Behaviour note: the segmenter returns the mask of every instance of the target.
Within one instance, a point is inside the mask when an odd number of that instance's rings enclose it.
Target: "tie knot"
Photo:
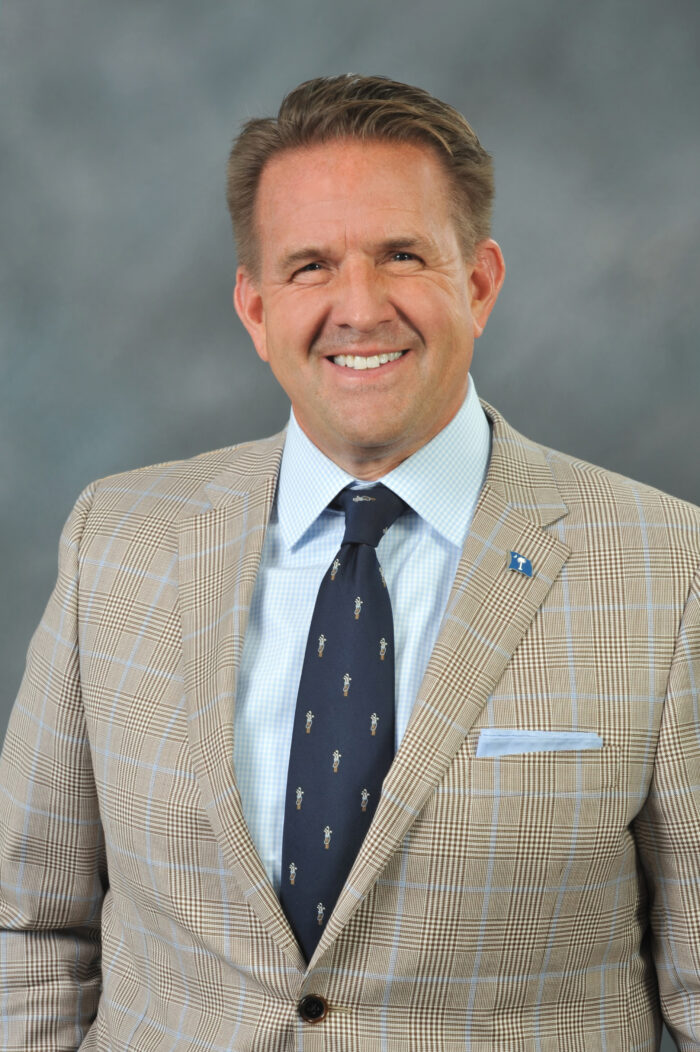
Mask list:
[[[331,506],[344,510],[346,523],[345,532],[342,543],[359,543],[376,547],[384,533],[403,512],[407,506],[403,500],[379,482],[375,486],[359,489],[344,488],[336,497]]]

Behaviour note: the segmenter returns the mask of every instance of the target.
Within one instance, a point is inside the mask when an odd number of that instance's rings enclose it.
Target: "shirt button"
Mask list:
[[[307,995],[300,1000],[297,1007],[300,1015],[303,1020],[309,1023],[316,1023],[321,1021],[326,1017],[328,1010],[328,1003],[323,997],[316,995]]]

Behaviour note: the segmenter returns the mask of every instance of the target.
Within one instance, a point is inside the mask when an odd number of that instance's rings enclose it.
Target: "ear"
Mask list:
[[[474,258],[470,265],[469,286],[474,333],[474,337],[479,337],[485,328],[486,322],[496,301],[505,277],[505,264],[500,247],[494,239],[486,239],[476,244]]]
[[[247,269],[239,266],[236,273],[236,282],[233,295],[233,301],[237,314],[251,337],[257,353],[263,361],[268,362],[268,358],[266,342],[266,331],[262,296],[258,286]]]

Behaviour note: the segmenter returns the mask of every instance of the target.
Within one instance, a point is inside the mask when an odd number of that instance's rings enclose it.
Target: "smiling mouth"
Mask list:
[[[380,366],[397,360],[405,354],[405,349],[400,351],[369,356],[353,355],[338,355],[331,358],[334,364],[355,370],[360,371],[379,368]]]

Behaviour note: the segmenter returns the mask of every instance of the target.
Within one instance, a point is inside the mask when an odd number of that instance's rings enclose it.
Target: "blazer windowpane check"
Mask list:
[[[58,582],[30,646],[27,668],[8,730],[0,774],[0,1035],[3,1049],[194,1050],[277,1052],[361,1049],[365,1052],[658,1049],[660,1004],[681,1050],[700,1049],[700,513],[696,507],[527,441],[485,405],[493,426],[493,453],[438,639],[369,831],[307,969],[244,822],[232,761],[236,675],[264,532],[274,495],[283,436],[101,479],[81,493],[61,537]],[[476,754],[482,729],[585,734],[601,738],[601,747]],[[309,992],[328,998],[330,1013],[315,1027],[301,1021],[296,1002]],[[530,558],[533,577],[507,570],[511,550]]]

